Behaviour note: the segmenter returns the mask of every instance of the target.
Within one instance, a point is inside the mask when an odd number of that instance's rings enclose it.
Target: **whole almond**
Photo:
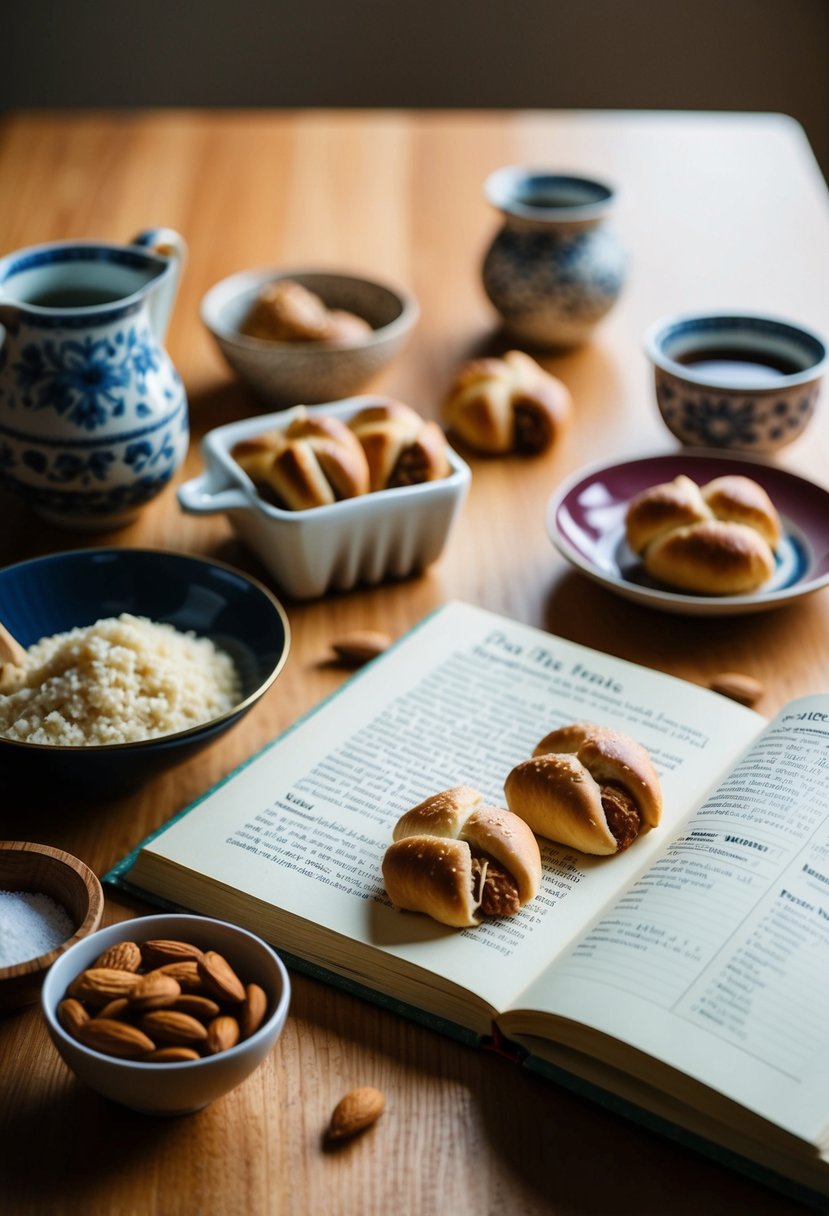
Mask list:
[[[131,1008],[137,1011],[142,1011],[167,1007],[181,995],[181,986],[175,978],[157,970],[153,970],[141,976],[128,994],[128,998]]]
[[[146,1062],[161,1063],[172,1063],[193,1061],[201,1058],[197,1050],[189,1047],[177,1045],[160,1048],[143,1058]]]
[[[370,630],[358,630],[350,633],[332,643],[332,648],[336,656],[341,662],[350,666],[360,666],[376,658],[391,646],[392,638],[387,634],[382,632]]]
[[[221,1015],[210,1022],[207,1028],[207,1049],[212,1055],[229,1049],[239,1043],[240,1033],[239,1023],[233,1016]]]
[[[120,997],[109,1002],[97,1012],[95,1016],[99,1018],[120,1019],[126,1016],[129,1010],[129,1000],[125,997]]]
[[[245,1000],[245,989],[238,977],[224,957],[215,951],[206,951],[197,962],[198,972],[206,989],[219,1000],[239,1004]]]
[[[203,1023],[187,1014],[169,1010],[153,1010],[142,1015],[141,1026],[152,1038],[160,1042],[186,1046],[207,1041],[207,1030]]]
[[[80,1000],[96,1006],[102,1006],[115,998],[126,995],[139,979],[137,973],[111,968],[91,968],[81,972],[69,986],[68,995]]]
[[[351,1091],[338,1103],[332,1114],[327,1133],[328,1140],[334,1142],[340,1141],[352,1136],[373,1124],[383,1112],[385,1104],[383,1093],[373,1087],[361,1087]]]
[[[736,672],[722,672],[712,678],[709,685],[711,689],[727,697],[747,706],[752,706],[758,702],[763,695],[765,690],[761,682],[752,676]]]
[[[156,969],[162,973],[168,975],[177,980],[183,992],[192,993],[202,993],[204,985],[195,960],[185,960],[178,962],[166,964]]]
[[[263,989],[258,984],[247,984],[245,991],[245,1000],[238,1013],[241,1036],[245,1039],[251,1036],[261,1025],[267,1011],[267,996]]]
[[[108,1019],[92,1019],[80,1026],[77,1038],[87,1046],[106,1054],[126,1058],[138,1058],[146,1055],[155,1050],[155,1044],[143,1031],[127,1022]]]
[[[137,943],[130,941],[113,943],[93,964],[94,969],[113,969],[131,972],[137,972],[142,962],[141,950]]]
[[[183,993],[175,999],[169,1007],[172,1010],[188,1014],[203,1021],[208,1021],[218,1016],[221,1011],[219,1004],[211,999],[197,994]]]
[[[58,1004],[56,1012],[59,1022],[70,1035],[77,1038],[80,1027],[89,1020],[89,1014],[80,1001],[74,998],[66,998]]]
[[[141,952],[145,968],[153,969],[167,964],[190,960],[197,960],[202,954],[202,949],[190,943],[178,940],[154,939],[143,942]]]

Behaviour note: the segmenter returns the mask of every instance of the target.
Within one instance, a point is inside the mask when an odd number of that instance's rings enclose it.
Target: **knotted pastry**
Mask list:
[[[526,353],[515,350],[506,353],[503,358],[483,358],[470,361],[460,369],[444,402],[444,416],[448,429],[459,437],[474,451],[489,455],[510,453],[537,454],[547,449],[556,441],[571,412],[571,394],[562,382],[545,371]]]
[[[239,442],[232,450],[232,455],[261,492],[281,506],[290,510],[304,510],[365,494],[369,489],[368,465],[361,446],[346,424],[331,415],[296,416],[284,431],[277,431]]]
[[[556,729],[539,741],[532,758],[516,765],[505,781],[506,804],[538,834],[591,855],[612,855],[628,848],[642,831],[659,825],[662,806],[661,786],[647,751],[636,740],[611,729],[583,722]]]
[[[724,475],[700,487],[684,474],[670,482],[648,488],[630,501],[626,515],[626,533],[629,547],[642,558],[644,569],[662,583],[685,591],[714,595],[750,593],[769,579],[774,571],[774,552],[781,538],[780,518],[768,494],[758,483],[742,475]]]
[[[393,841],[383,857],[382,870],[387,896],[397,908],[426,913],[439,922],[454,927],[476,926],[484,916],[513,915],[538,893],[541,875],[540,851],[536,840],[528,825],[507,810],[484,805],[482,794],[469,786],[458,786],[433,795],[404,814],[393,829]]]
[[[435,421],[426,421],[412,408],[400,402],[390,400],[377,402],[361,409],[349,422],[350,429],[360,442],[368,462],[371,491],[422,483],[447,477],[450,471],[443,431]]]
[[[363,319],[345,310],[329,309],[321,298],[297,282],[290,279],[284,279],[264,285],[240,329],[241,334],[267,341],[290,342],[317,342],[336,345],[357,345],[372,334],[372,327]]]

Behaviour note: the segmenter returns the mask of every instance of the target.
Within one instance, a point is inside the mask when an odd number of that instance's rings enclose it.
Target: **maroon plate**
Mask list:
[[[723,455],[702,451],[684,450],[676,453],[653,456],[582,470],[560,486],[548,504],[547,525],[552,540],[564,557],[589,577],[620,596],[668,612],[693,615],[732,615],[772,609],[818,590],[829,582],[829,491],[776,466],[732,454]],[[773,576],[761,589],[748,595],[704,596],[670,591],[658,585],[646,573],[625,541],[625,512],[631,498],[643,490],[685,474],[700,485],[731,472],[749,476],[765,488],[780,513],[783,535]]]

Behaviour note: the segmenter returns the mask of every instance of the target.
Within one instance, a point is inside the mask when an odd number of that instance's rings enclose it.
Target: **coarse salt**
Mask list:
[[[0,967],[13,966],[33,959],[56,948],[72,936],[76,928],[65,908],[58,904],[50,897],[42,893],[0,890]]]

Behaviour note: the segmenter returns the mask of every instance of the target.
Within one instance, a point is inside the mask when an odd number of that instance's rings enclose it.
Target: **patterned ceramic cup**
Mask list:
[[[185,243],[170,229],[154,229],[139,235],[129,247],[87,242],[57,242],[21,250],[0,260],[0,477],[42,516],[64,526],[103,529],[124,525],[167,484],[186,454],[189,437],[187,403],[182,383],[162,345],[177,288]]]
[[[645,335],[645,350],[653,365],[657,403],[667,427],[685,445],[761,453],[777,450],[800,436],[813,416],[827,362],[827,344],[818,334],[792,322],[758,314],[729,314],[712,312],[679,315],[654,324]]]
[[[512,338],[532,346],[546,348],[566,347],[583,343],[618,298],[625,278],[626,258],[620,239],[606,222],[615,200],[615,190],[604,182],[575,176],[508,166],[490,175],[485,184],[486,199],[502,214],[504,222],[485,255],[482,271],[483,287]]]

